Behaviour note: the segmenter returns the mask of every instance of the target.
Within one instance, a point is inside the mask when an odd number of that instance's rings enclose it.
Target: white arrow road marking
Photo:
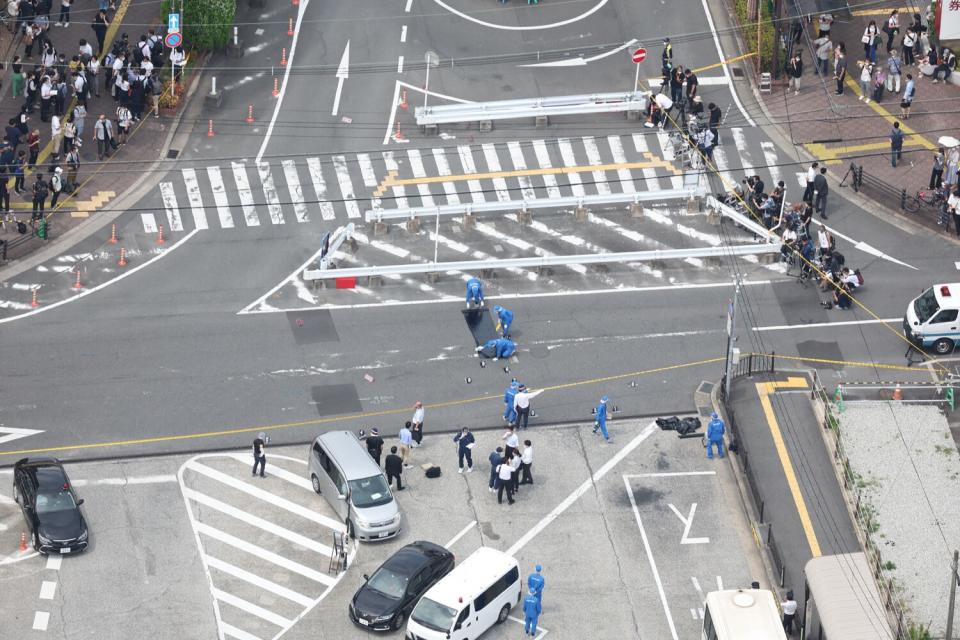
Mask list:
[[[634,45],[638,42],[635,38],[607,52],[587,58],[580,56],[576,58],[560,60],[556,61],[523,65],[518,65],[521,67],[556,67],[585,66],[590,63],[613,55],[625,49]]]
[[[851,243],[854,248],[868,254],[914,270],[918,270],[918,268],[893,257],[883,252],[864,242],[856,240],[843,234],[835,229],[826,225],[819,221],[813,220],[814,223],[823,227],[835,236],[839,237]]]
[[[681,544],[704,544],[709,543],[709,537],[693,538],[688,538],[697,506],[697,503],[692,503],[687,519],[680,513],[673,504],[668,504],[668,506],[684,525],[684,529],[681,538]]]
[[[0,427],[0,434],[7,434],[5,435],[0,435],[0,444],[2,444],[26,437],[38,434],[43,433],[43,430],[24,429],[20,428]]]
[[[335,94],[332,115],[336,116],[338,113],[342,90],[344,82],[349,76],[349,61],[350,41],[348,40],[341,58],[336,75],[338,82]]]

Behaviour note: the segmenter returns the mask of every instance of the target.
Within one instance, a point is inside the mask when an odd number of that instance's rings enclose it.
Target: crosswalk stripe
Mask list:
[[[145,233],[150,234],[156,233],[158,229],[155,219],[154,214],[150,213],[141,213],[141,219]]]
[[[335,583],[335,579],[323,573],[295,561],[289,559],[202,522],[194,522],[194,527],[197,533],[212,538],[256,557],[325,585],[329,586]]]
[[[214,587],[210,589],[214,598],[219,601],[228,604],[276,625],[282,628],[287,628],[293,625],[294,621],[288,619],[260,606]]]
[[[349,218],[360,218],[361,214],[356,199],[345,156],[340,155],[332,157],[336,175],[345,207]]]
[[[259,226],[260,222],[256,211],[245,164],[241,162],[231,162],[232,170],[246,225],[249,226]]]
[[[447,159],[444,148],[433,148],[432,151],[438,171],[438,175],[443,176],[451,176],[452,172]],[[442,183],[446,196],[448,204],[457,205],[461,202],[454,183],[448,181]]]
[[[754,168],[751,156],[747,148],[747,143],[742,128],[734,127],[731,130],[741,163],[743,172],[748,175],[753,175]]]
[[[205,560],[208,566],[279,596],[305,607],[311,606],[314,601],[310,598],[288,588],[229,563],[207,554]]]
[[[294,209],[296,219],[300,223],[309,222],[308,215],[296,164],[293,160],[283,160],[282,165],[287,186]]]
[[[225,514],[277,537],[282,538],[305,549],[328,556],[332,556],[332,549],[328,546],[262,518],[256,516],[210,496],[186,487],[181,487],[184,497],[198,504]]]
[[[392,186],[392,192],[394,196],[394,200],[396,208],[408,208],[408,202],[405,193],[405,189],[403,185]],[[394,171],[399,172],[400,168],[393,151],[385,151],[382,153],[387,171]]]
[[[590,136],[583,136],[582,141],[588,160],[588,164],[593,165],[599,165],[603,163],[599,150],[594,137]],[[594,171],[592,174],[598,194],[605,195],[612,193],[610,187],[607,183],[606,175],[604,171]]]
[[[322,174],[322,165],[319,157],[307,157],[307,163],[311,179],[319,204],[322,220],[335,220],[335,211],[333,206],[327,197],[327,189],[324,178]]]
[[[607,137],[608,144],[611,151],[612,157],[615,163],[626,163],[627,161],[620,135],[611,135]],[[629,169],[618,169],[617,172],[622,192],[627,193],[636,193],[636,187],[633,181],[632,174]]]
[[[661,149],[662,157],[669,162],[676,163],[677,159],[675,154],[673,145],[670,140],[670,136],[668,132],[658,129],[656,136],[659,145]],[[681,176],[671,175],[670,178],[672,188],[680,190],[683,186],[683,180]]]
[[[771,189],[779,183],[782,179],[782,175],[779,166],[778,168],[779,160],[773,141],[761,141],[761,147],[763,152],[766,165],[771,177],[772,182]]]
[[[358,153],[357,158],[364,184],[368,188],[376,188],[378,183],[372,161],[368,153]]]
[[[311,481],[302,475],[290,472],[272,463],[270,473],[271,477],[278,478],[307,490],[313,493],[313,489]],[[231,453],[227,456],[245,464],[250,462],[250,454],[235,453]]]
[[[224,228],[234,228],[234,223],[221,171],[219,166],[209,166],[207,170],[208,177],[216,206],[221,227]]]
[[[208,229],[206,217],[199,184],[195,170],[191,168],[183,168],[181,171],[187,191],[188,200],[191,208],[195,228],[200,229]]]
[[[501,172],[502,168],[499,159],[495,145],[491,143],[483,143],[482,149],[489,172]],[[493,178],[493,183],[498,200],[502,202],[511,200],[508,186],[504,178]]]
[[[416,149],[410,149],[406,151],[414,177],[423,178],[427,176],[423,163],[420,151]],[[427,184],[417,184],[423,206],[428,207],[434,206],[434,200]]]
[[[806,186],[806,176],[805,172],[796,172],[796,176],[798,185],[804,190]]]
[[[537,161],[541,168],[548,169],[553,167],[547,147],[544,140],[536,140],[532,143]],[[548,198],[555,199],[561,197],[561,193],[555,176],[551,174],[542,175],[547,191]]]
[[[512,246],[523,251],[532,251],[536,256],[543,257],[549,257],[555,254],[531,243],[519,238],[508,235],[497,230],[491,225],[484,223],[476,222],[475,229],[481,233]],[[563,265],[579,274],[585,274],[587,270],[585,266],[580,264]]]
[[[642,169],[645,190],[650,191],[660,191],[660,186],[659,181],[655,169],[651,167]],[[645,136],[639,133],[633,133],[632,139],[636,152],[641,155],[649,152]]]
[[[219,625],[225,636],[233,638],[237,640],[261,640],[261,638],[227,623],[221,620]]]
[[[193,460],[186,463],[186,468],[208,477],[227,486],[252,496],[272,505],[283,509],[329,528],[341,532],[345,532],[345,525],[341,522],[295,503],[269,492],[241,481],[236,478]]]
[[[160,187],[161,195],[166,213],[170,231],[183,231],[183,228],[176,197],[172,183],[168,182],[161,182]]]
[[[578,166],[572,145],[569,139],[563,138],[557,141],[563,163],[567,167],[573,167]],[[565,174],[569,182],[574,196],[581,197],[587,194],[582,185],[582,180],[579,174],[573,172]]]
[[[268,213],[272,224],[284,224],[284,219],[282,214],[282,210],[277,192],[273,179],[269,163],[262,160],[257,166],[262,188],[267,204]]]
[[[715,164],[727,191],[729,191],[731,186],[736,185],[736,178],[729,171],[729,165],[727,160],[726,153],[722,147],[716,147],[713,154]]]
[[[473,158],[471,146],[467,145],[459,145],[457,148],[464,174],[470,174],[477,173],[476,165]],[[486,201],[483,193],[483,189],[479,180],[468,180],[468,187],[470,191],[471,198],[475,204],[481,204]]]
[[[523,153],[521,144],[517,141],[512,141],[507,143],[508,148],[514,168],[519,171],[526,170],[527,166]],[[529,176],[518,176],[518,181],[521,187],[522,198],[531,200],[536,198],[536,193]]]

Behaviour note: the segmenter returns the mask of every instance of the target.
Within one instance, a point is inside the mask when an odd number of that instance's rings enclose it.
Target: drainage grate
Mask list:
[[[735,78],[743,78],[745,77],[743,69],[739,67],[732,67],[731,69],[732,73]]]
[[[170,159],[177,159],[180,151],[177,149],[169,149],[167,153],[167,158]]]

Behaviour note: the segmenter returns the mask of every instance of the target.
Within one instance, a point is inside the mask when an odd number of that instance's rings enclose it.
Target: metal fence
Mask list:
[[[35,228],[29,228],[27,233],[18,235],[10,240],[0,239],[0,262],[4,262],[8,260],[13,250],[26,244],[36,239],[41,242],[45,242],[51,238],[51,220],[47,218],[44,236],[41,238],[39,234],[39,226]]]

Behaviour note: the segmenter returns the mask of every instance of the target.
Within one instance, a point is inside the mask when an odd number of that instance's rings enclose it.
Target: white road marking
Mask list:
[[[453,175],[446,157],[445,149],[441,148],[433,148],[432,151],[438,171],[438,175],[443,176]],[[452,204],[457,205],[461,202],[455,186],[453,182],[443,182],[442,185],[445,192],[448,204]]]
[[[161,182],[159,185],[170,231],[183,231],[183,228],[176,197],[172,183],[168,182]]]
[[[590,165],[601,165],[603,162],[599,149],[593,136],[583,136],[582,142]],[[611,190],[604,171],[593,171],[592,174],[595,186],[599,194],[604,195],[610,194]]]
[[[194,222],[194,226],[198,229],[208,229],[208,226],[206,217],[199,183],[194,169],[190,168],[183,168],[181,171],[183,177]]]
[[[301,32],[301,28],[304,16],[310,0],[301,0],[299,4],[297,17],[295,23],[293,40],[292,40],[284,73],[274,111],[268,126],[262,143],[255,159],[256,164],[260,162],[265,152],[270,140],[276,121],[281,109],[288,83],[290,73],[293,67],[295,53]]]
[[[360,218],[361,214],[356,199],[345,156],[339,155],[332,157],[333,162],[344,205],[347,211],[348,218]]]
[[[482,149],[489,172],[502,172],[502,168],[499,159],[495,145],[491,143],[483,143]],[[502,202],[511,200],[508,186],[504,178],[500,177],[492,179],[498,200]]]
[[[473,521],[467,525],[443,546],[448,549],[458,541],[471,530],[477,525],[477,521]]]
[[[330,547],[298,533],[242,510],[208,495],[183,486],[182,491],[187,499],[193,502],[232,517],[251,526],[262,530],[276,537],[289,541],[305,549],[328,556],[333,555]]]
[[[408,149],[407,154],[414,177],[419,178],[423,178],[427,176],[423,163],[420,151],[417,149]],[[434,201],[428,184],[417,184],[423,207],[430,207],[434,206]]]
[[[697,503],[692,503],[687,517],[684,517],[672,503],[667,505],[675,515],[680,519],[684,526],[680,544],[705,544],[709,543],[709,537],[690,538],[689,534],[696,511]]]
[[[256,211],[249,181],[246,171],[246,165],[242,162],[231,162],[232,170],[246,225],[249,226],[259,226],[260,222]]]
[[[23,428],[7,427],[0,426],[0,444],[4,444],[22,438],[43,433],[43,430],[27,429]]]
[[[339,532],[346,532],[345,525],[341,522],[288,500],[205,465],[199,463],[195,458],[184,464],[185,468],[203,475],[224,485],[275,506]]]
[[[256,575],[241,568],[207,554],[206,561],[208,566],[223,572],[269,592],[292,601],[304,607],[310,606],[313,600],[306,596],[265,578]]]
[[[405,7],[405,12],[409,13],[411,9],[413,0],[407,0]]]
[[[644,177],[644,185],[646,190],[651,191],[656,191],[660,190],[659,178],[657,176],[656,171],[653,167],[642,168],[642,173]],[[649,152],[648,146],[644,134],[634,133],[632,139],[636,152],[641,155],[645,153]]]
[[[570,139],[562,138],[557,140],[558,147],[560,151],[562,160],[565,167],[574,167],[578,165]],[[565,175],[571,187],[574,196],[581,197],[587,194],[582,184],[582,180],[579,174],[575,173],[566,173]]]
[[[642,522],[634,494],[628,476],[623,478],[630,503],[638,525],[642,541],[654,578],[667,621],[673,640],[678,640],[677,632],[674,624],[658,569]],[[653,423],[648,429],[654,427]]]
[[[407,25],[402,25],[401,30],[400,42],[405,44],[407,37],[407,32],[408,30]]]
[[[307,163],[311,179],[319,204],[322,219],[329,221],[335,219],[335,211],[333,206],[327,197],[327,190],[324,178],[322,174],[322,166],[319,157],[307,157]]]
[[[48,612],[36,611],[35,614],[32,629],[40,631],[46,631],[48,627],[50,614]]]
[[[595,488],[598,482],[628,455],[656,431],[657,427],[655,422],[651,422],[647,427],[631,440],[552,510],[532,528],[517,540],[507,551],[508,555],[516,556],[518,552],[561,515],[583,495],[588,491]],[[676,635],[674,630],[674,639]]]
[[[812,323],[806,324],[783,325],[754,327],[752,330],[757,332],[786,330],[791,331],[816,328],[844,326],[851,326],[873,324],[893,324],[899,326],[903,319],[901,316],[897,318],[873,319]]]
[[[770,141],[762,141],[761,146],[767,168],[770,174],[772,182],[771,187],[775,186],[783,179],[781,171],[778,165],[779,160],[774,143]]]
[[[59,555],[56,556],[48,555],[47,560],[45,567],[48,570],[59,571],[61,567],[63,557]]]
[[[701,604],[705,602],[705,595],[701,586],[697,578],[695,577],[690,577],[695,590],[697,593],[699,601]]]
[[[538,256],[553,256],[555,254],[533,244],[519,238],[511,236],[499,231],[489,224],[478,222],[474,223],[476,231],[493,238],[505,244],[508,244],[522,251],[532,252]],[[587,270],[586,266],[579,264],[569,264],[563,266],[577,273],[582,275],[586,274]]]
[[[258,162],[257,165],[262,188],[267,204],[268,211],[271,222],[276,225],[284,224],[284,219],[282,214],[282,210],[277,192],[272,175],[269,162]]]
[[[609,135],[607,139],[611,152],[614,163],[626,163],[627,159],[622,145],[621,136],[617,135]],[[617,170],[618,177],[622,192],[627,193],[636,193],[636,187],[633,181],[632,174],[629,169],[622,168]]]
[[[755,127],[756,124],[746,111],[739,98],[727,65],[725,62],[721,62],[723,72],[730,90],[733,99],[745,120],[749,123],[751,127]],[[711,13],[708,6],[707,0],[701,0],[703,10],[707,19],[710,33],[712,34],[718,57],[718,60],[725,61],[726,57],[723,52]]]
[[[394,196],[394,200],[396,208],[408,208],[409,204],[405,194],[405,188],[402,184],[397,186],[392,186],[391,189]],[[385,151],[382,153],[387,171],[395,171],[399,172],[400,168],[393,151]]]
[[[178,480],[175,475],[168,475],[139,476],[129,477],[102,478],[92,479],[72,479],[71,483],[75,486],[89,486],[93,485],[112,486],[129,486],[174,483]]]
[[[405,56],[401,55],[399,57],[398,55],[398,60],[397,73],[403,73],[404,57]]]
[[[449,5],[442,0],[432,0],[438,5],[451,13],[471,22],[490,28],[495,29],[511,31],[527,31],[546,30],[573,24],[590,16],[599,10],[607,4],[609,0],[599,0],[599,2],[581,14],[570,18],[553,23],[521,26],[505,25],[484,21],[469,15]]]
[[[534,150],[538,165],[542,168],[548,169],[553,167],[546,145],[544,140],[533,140],[532,145]],[[546,174],[542,176],[547,192],[548,198],[552,199],[561,197],[561,193],[556,178],[553,174]]]
[[[220,629],[223,633],[225,637],[235,638],[237,640],[262,640],[258,637],[234,626],[220,620]]]
[[[585,66],[592,62],[600,60],[616,54],[627,48],[635,45],[638,41],[634,38],[625,43],[605,52],[586,58],[581,55],[574,58],[565,58],[558,60],[547,62],[519,65],[521,67],[528,67],[532,68],[541,67],[576,67]]]
[[[754,167],[751,156],[747,147],[747,142],[743,133],[743,129],[739,127],[732,127],[731,131],[734,141],[736,147],[741,160],[742,169],[744,173],[749,176],[754,174]]]
[[[284,173],[284,177],[294,208],[296,220],[300,223],[309,222],[306,204],[305,203],[296,163],[291,159],[283,159],[282,164]]]
[[[208,178],[211,185],[211,189],[217,209],[219,219],[221,228],[234,228],[234,223],[232,214],[230,208],[225,186],[221,172],[220,167],[216,166],[209,166],[207,169]]]
[[[919,270],[916,267],[893,257],[862,241],[858,241],[821,222],[823,221],[813,220],[814,223],[827,229],[834,235],[851,243],[855,249],[859,250],[868,254],[914,270]]]
[[[356,157],[360,168],[362,177],[365,187],[372,188],[376,188],[378,183],[372,161],[370,155],[365,153],[358,153]]]
[[[302,475],[292,473],[281,467],[275,465],[271,465],[270,472],[271,477],[278,478],[284,480],[309,491],[313,494],[314,493],[311,481]],[[230,453],[226,456],[248,465],[251,458],[250,454]],[[306,466],[306,462],[302,463]]]
[[[670,141],[670,137],[668,133],[662,130],[658,129],[656,135],[657,140],[661,150],[662,157],[668,162],[673,163],[677,161],[673,146]],[[683,181],[682,177],[671,173],[670,178],[672,188],[680,190],[683,186]]]
[[[199,521],[194,521],[194,528],[198,534],[214,539],[292,572],[296,573],[324,585],[331,585],[335,580],[326,574],[277,554],[252,543],[246,541]]]
[[[510,141],[507,144],[513,166],[516,171],[523,171],[527,169],[527,165],[523,153],[521,143],[517,141]],[[521,194],[524,199],[532,200],[536,198],[536,193],[529,176],[518,176],[518,181],[521,187]]]
[[[476,165],[473,158],[471,146],[467,145],[459,145],[457,148],[464,174],[470,174],[477,173]],[[474,203],[479,204],[486,202],[483,192],[483,188],[479,180],[468,180],[468,187],[470,191],[470,196]]]
[[[44,600],[50,600],[54,599],[57,585],[57,581],[42,581],[39,595],[39,599]]]
[[[212,595],[219,601],[232,606],[283,628],[287,628],[293,625],[294,621],[283,617],[267,609],[234,595],[213,587],[211,590]]]

